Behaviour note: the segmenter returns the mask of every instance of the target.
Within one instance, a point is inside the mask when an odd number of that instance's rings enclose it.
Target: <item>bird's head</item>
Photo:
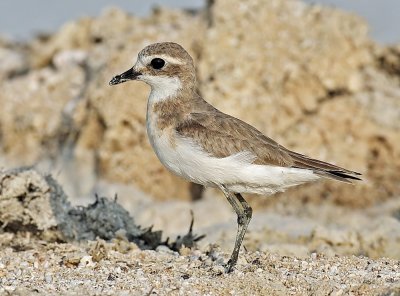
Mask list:
[[[166,89],[171,88],[177,89],[186,88],[195,88],[196,80],[195,70],[193,60],[191,57],[183,47],[176,43],[170,42],[162,42],[149,45],[139,52],[136,62],[133,67],[119,75],[115,76],[109,83],[111,85],[119,84],[127,81],[134,80],[142,81],[151,86],[152,90]]]

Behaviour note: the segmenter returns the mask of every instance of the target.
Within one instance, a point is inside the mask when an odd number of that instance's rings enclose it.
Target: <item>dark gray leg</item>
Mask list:
[[[227,264],[227,271],[228,273],[232,271],[237,262],[240,248],[248,226],[252,216],[252,208],[248,204],[244,198],[238,193],[234,194],[230,192],[223,186],[220,187],[224,193],[229,202],[235,211],[237,215],[237,219],[238,227],[235,244],[233,251],[229,260]]]

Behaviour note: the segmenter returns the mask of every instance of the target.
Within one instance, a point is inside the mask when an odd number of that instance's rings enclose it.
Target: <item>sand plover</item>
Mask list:
[[[173,173],[195,183],[220,188],[237,214],[238,227],[234,249],[226,266],[229,273],[237,262],[240,247],[252,215],[252,209],[241,194],[250,193],[268,195],[283,191],[290,187],[324,178],[329,178],[349,183],[353,180],[361,180],[357,176],[361,174],[288,150],[263,134],[252,126],[236,118],[223,113],[205,101],[196,91],[196,78],[193,60],[186,50],[178,44],[170,42],[152,44],[146,47],[138,54],[138,58],[134,66],[125,72],[114,77],[109,84],[113,85],[132,80],[142,81],[150,85],[151,91],[148,99],[146,124],[149,140],[160,161]]]

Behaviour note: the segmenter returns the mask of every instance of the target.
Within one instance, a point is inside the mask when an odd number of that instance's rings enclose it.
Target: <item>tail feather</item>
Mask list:
[[[294,164],[293,167],[312,170],[316,174],[328,178],[347,183],[352,183],[352,181],[363,180],[356,176],[361,176],[361,174],[357,172],[351,171],[329,163],[307,157],[307,156],[291,151],[287,151],[292,158]]]
[[[351,181],[359,180],[363,180],[357,177],[340,172],[334,171],[314,171],[314,173],[323,177],[336,180],[342,182],[349,183],[347,184],[352,184],[353,182]]]

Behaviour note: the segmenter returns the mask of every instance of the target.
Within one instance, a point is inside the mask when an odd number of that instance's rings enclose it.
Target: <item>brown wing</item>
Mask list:
[[[192,137],[206,151],[211,155],[218,157],[226,157],[244,151],[252,152],[257,158],[254,163],[261,164],[287,166],[291,166],[293,162],[285,149],[273,140],[265,136],[258,130],[246,123],[238,119],[215,110],[215,112],[211,112],[191,113],[188,120],[179,125],[176,130],[179,134],[185,137]]]
[[[236,118],[215,110],[211,112],[190,113],[189,119],[185,121],[176,128],[177,133],[185,137],[192,137],[204,150],[210,154],[220,158],[229,156],[244,151],[248,151],[252,153],[257,157],[254,163],[265,165],[273,165],[306,169],[310,169],[323,176],[349,182],[347,179],[360,179],[352,175],[361,175],[359,174],[325,162],[310,158],[304,155],[289,150],[272,140],[250,125]]]

